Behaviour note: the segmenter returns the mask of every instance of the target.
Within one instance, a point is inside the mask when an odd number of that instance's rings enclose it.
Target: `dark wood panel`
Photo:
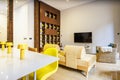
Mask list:
[[[60,25],[60,11],[42,2],[40,2],[40,21],[50,23],[57,25]],[[45,16],[45,13],[46,11],[56,14],[57,18],[55,19],[50,18]]]
[[[34,47],[38,49],[38,51],[41,51],[45,43],[49,43],[60,44],[60,27],[59,29],[60,25],[60,11],[42,2],[38,0],[33,0],[35,1],[34,8],[34,24],[35,22],[34,27]],[[50,13],[50,14],[46,16],[45,12],[46,14],[46,12]]]
[[[40,27],[39,29],[40,23],[40,11],[39,7],[40,5],[38,0],[34,0],[34,47],[37,48],[38,52],[40,49],[39,43],[40,44],[39,38],[40,39],[39,35],[40,33],[40,29],[39,31]]]
[[[13,0],[8,0],[8,8],[7,21],[7,41],[9,42],[13,42]]]
[[[57,35],[57,30],[49,29],[45,29],[45,34],[48,35]]]

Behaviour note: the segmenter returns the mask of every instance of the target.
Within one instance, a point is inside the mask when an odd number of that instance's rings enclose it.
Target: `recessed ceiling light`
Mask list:
[[[68,2],[69,2],[69,0],[65,0]]]
[[[15,3],[18,3],[18,1],[16,0]]]

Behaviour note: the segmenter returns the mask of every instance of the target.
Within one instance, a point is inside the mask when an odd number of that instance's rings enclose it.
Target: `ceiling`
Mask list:
[[[7,0],[0,0],[0,14],[6,14],[7,12]]]
[[[0,14],[5,14],[6,16],[7,13],[7,11],[8,7],[7,9],[8,4],[7,0],[0,0]],[[30,0],[14,0],[14,9],[15,9],[21,6],[29,1]]]
[[[48,4],[49,5],[56,8],[60,10],[64,10],[70,8],[80,5],[82,5],[96,0],[38,0]]]
[[[38,0],[43,2],[58,9],[62,11],[63,10],[74,7],[80,5],[82,5],[96,0]],[[7,12],[7,4],[8,4],[7,0],[0,0],[0,14],[5,14],[6,16]],[[15,9],[30,1],[32,0],[14,0],[14,9]]]

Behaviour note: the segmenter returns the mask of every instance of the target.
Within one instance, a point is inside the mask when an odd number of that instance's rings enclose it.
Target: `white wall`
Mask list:
[[[30,40],[29,38],[28,41],[29,46],[34,47],[34,0],[31,0],[28,5],[28,37],[33,39]]]
[[[7,16],[3,14],[0,14],[0,41],[7,41]]]
[[[17,7],[14,11],[14,45],[16,46],[20,43],[27,43],[29,46],[34,47],[34,40],[33,42],[34,38],[34,35],[33,37],[34,33],[34,1],[32,0],[27,3],[18,8]],[[32,40],[28,39],[31,38],[32,38]]]
[[[120,45],[120,36],[116,35],[118,31],[119,32],[120,32],[120,28],[117,26],[120,26],[120,23],[117,22],[120,22],[120,15],[119,16],[118,14],[120,14],[120,6],[119,7],[120,2],[104,1],[97,1],[95,2],[94,2],[79,6],[62,11],[61,12],[61,41],[63,45],[69,44],[76,45],[85,45],[87,44],[74,43],[74,38],[73,34],[76,32],[92,32],[93,35],[92,38],[93,41],[92,44],[88,44],[86,45],[90,45],[92,50],[91,52],[95,52],[95,47],[98,46],[106,46],[110,43],[116,41],[114,42],[119,42]],[[119,13],[116,11],[119,9]],[[116,10],[114,9],[118,8],[117,10]],[[117,12],[117,15],[116,14]]]

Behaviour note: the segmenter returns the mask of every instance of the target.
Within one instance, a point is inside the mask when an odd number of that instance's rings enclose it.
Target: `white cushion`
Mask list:
[[[101,51],[104,52],[112,52],[112,47],[101,47]]]
[[[77,59],[77,62],[78,66],[81,65],[79,66],[84,66],[88,67],[95,63],[96,61],[96,55],[87,54],[83,57],[85,58],[79,59]]]
[[[76,58],[80,59],[83,58],[86,53],[86,51],[84,47],[85,46],[78,46],[70,45],[66,45],[64,49],[65,52],[67,53],[71,52],[69,53],[77,54],[76,57]]]

